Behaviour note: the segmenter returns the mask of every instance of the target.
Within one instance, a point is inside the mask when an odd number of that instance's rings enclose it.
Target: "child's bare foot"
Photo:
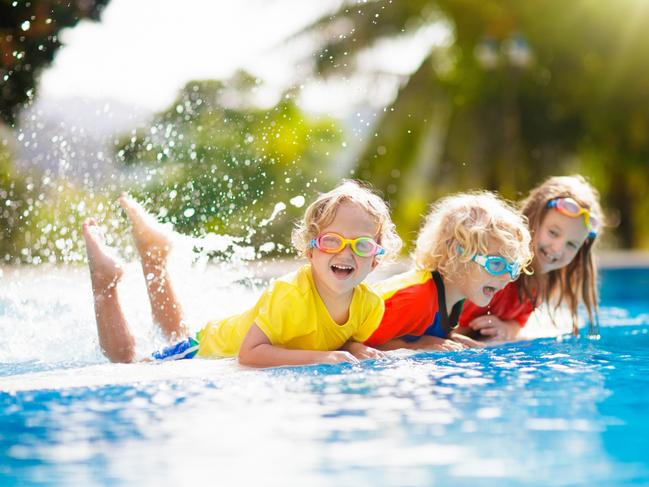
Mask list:
[[[151,215],[137,202],[125,194],[122,194],[119,199],[120,204],[131,221],[132,231],[136,246],[142,260],[153,261],[159,264],[164,264],[171,249],[171,237],[169,232]]]
[[[121,278],[123,274],[123,270],[117,258],[113,256],[111,250],[105,245],[103,233],[94,219],[90,218],[85,220],[82,226],[83,237],[85,241],[91,277],[92,285],[96,292],[103,293],[114,288]]]

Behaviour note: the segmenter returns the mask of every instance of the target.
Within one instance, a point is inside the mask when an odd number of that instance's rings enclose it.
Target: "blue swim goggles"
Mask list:
[[[500,276],[506,273],[510,274],[512,280],[516,280],[520,276],[521,267],[520,263],[516,262],[509,263],[504,257],[497,255],[485,255],[476,253],[471,260],[481,266],[489,274],[495,276]],[[464,248],[458,245],[458,250],[462,253],[464,252]]]

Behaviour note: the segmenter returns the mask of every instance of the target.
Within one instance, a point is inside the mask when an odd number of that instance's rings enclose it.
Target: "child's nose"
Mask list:
[[[556,242],[555,244],[554,242],[550,248],[550,251],[553,257],[557,258],[557,259],[561,257],[562,253],[562,249],[565,243],[561,242]]]
[[[347,255],[351,254],[353,255],[354,253],[350,244],[347,244],[343,249],[341,252],[342,254]]]

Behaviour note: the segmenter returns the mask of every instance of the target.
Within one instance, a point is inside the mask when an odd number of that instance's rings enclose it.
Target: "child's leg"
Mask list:
[[[123,314],[118,295],[117,284],[122,277],[123,271],[116,259],[111,256],[103,241],[103,237],[95,220],[89,219],[83,223],[82,228],[87,250],[99,339],[102,352],[113,362],[132,362],[134,357],[135,343]]]
[[[132,232],[141,261],[154,321],[159,325],[168,339],[175,339],[186,336],[188,331],[183,322],[183,311],[170,279],[166,266],[167,258],[171,248],[171,240],[164,228],[135,201],[123,194],[119,199],[120,204],[130,219],[132,226]]]

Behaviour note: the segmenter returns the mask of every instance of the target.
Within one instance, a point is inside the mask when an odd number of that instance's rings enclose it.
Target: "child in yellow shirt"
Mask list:
[[[360,359],[379,357],[381,353],[362,344],[378,326],[383,313],[383,300],[361,281],[378,265],[380,257],[397,253],[401,245],[384,200],[354,181],[345,181],[330,192],[323,194],[307,208],[304,218],[293,232],[293,245],[309,262],[295,272],[272,283],[252,308],[244,313],[206,324],[195,336],[190,336],[183,320],[183,311],[165,267],[172,242],[160,224],[137,203],[123,194],[119,201],[132,223],[132,231],[145,276],[154,320],[169,339],[178,342],[152,355],[157,360],[191,358],[195,356],[209,358],[238,356],[240,364],[258,367],[323,363],[356,362]],[[135,355],[135,343],[123,313],[117,287],[124,271],[106,246],[96,221],[90,218],[82,225],[88,256],[100,345],[104,354],[113,362],[133,362]]]

